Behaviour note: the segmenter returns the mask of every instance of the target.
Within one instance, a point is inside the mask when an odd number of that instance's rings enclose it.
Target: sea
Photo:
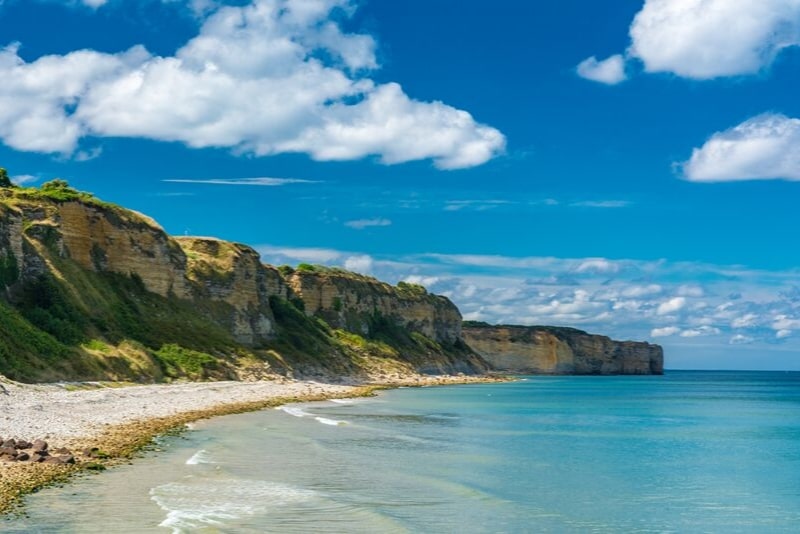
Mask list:
[[[390,390],[374,398],[308,403],[198,422],[181,435],[161,438],[140,459],[100,474],[82,476],[63,487],[49,488],[27,498],[23,514],[0,522],[0,531],[15,533],[182,533],[524,533],[551,532],[636,533],[657,532],[760,533],[800,531],[800,373],[667,371],[664,376],[593,377],[521,377],[515,382]]]

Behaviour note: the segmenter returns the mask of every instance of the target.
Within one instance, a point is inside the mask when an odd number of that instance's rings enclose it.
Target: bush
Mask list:
[[[11,181],[5,168],[0,168],[0,188],[10,188],[15,186]]]
[[[191,379],[209,378],[209,371],[215,370],[217,366],[217,359],[206,353],[187,349],[176,344],[165,344],[154,354],[161,363],[164,371],[166,375],[175,378],[185,376]]]

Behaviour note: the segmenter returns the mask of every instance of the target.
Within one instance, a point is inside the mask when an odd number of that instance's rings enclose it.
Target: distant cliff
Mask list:
[[[470,322],[465,324],[463,331],[465,341],[497,370],[521,374],[633,375],[663,374],[663,352],[660,346],[642,342],[616,341],[604,336],[594,335],[572,328],[533,326],[494,326],[483,323]]]
[[[488,369],[488,364],[462,341],[460,312],[448,299],[427,293],[423,287],[407,284],[394,286],[341,270],[307,265],[277,268],[262,264],[258,252],[247,246],[209,238],[172,238],[150,218],[77,191],[61,180],[36,188],[0,187],[0,373],[19,380],[104,379],[146,380],[244,378],[278,374],[322,378],[400,375],[412,372],[479,373]]]

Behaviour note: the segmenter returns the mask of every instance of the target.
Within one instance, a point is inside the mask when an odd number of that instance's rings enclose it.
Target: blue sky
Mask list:
[[[800,0],[622,0],[611,3],[570,0],[543,2],[447,0],[238,0],[0,0],[0,163],[20,182],[35,184],[58,176],[107,200],[151,214],[171,233],[214,236],[255,245],[268,263],[310,262],[342,265],[393,282],[412,279],[454,299],[467,318],[509,323],[569,325],[614,336],[663,343],[671,368],[800,369],[800,254],[796,230],[800,161]]]

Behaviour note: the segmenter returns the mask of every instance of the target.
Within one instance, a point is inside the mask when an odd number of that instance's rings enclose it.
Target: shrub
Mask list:
[[[165,374],[174,378],[185,376],[192,379],[208,378],[208,372],[214,370],[217,366],[217,359],[206,353],[184,348],[176,344],[165,344],[154,354],[162,364]]]

